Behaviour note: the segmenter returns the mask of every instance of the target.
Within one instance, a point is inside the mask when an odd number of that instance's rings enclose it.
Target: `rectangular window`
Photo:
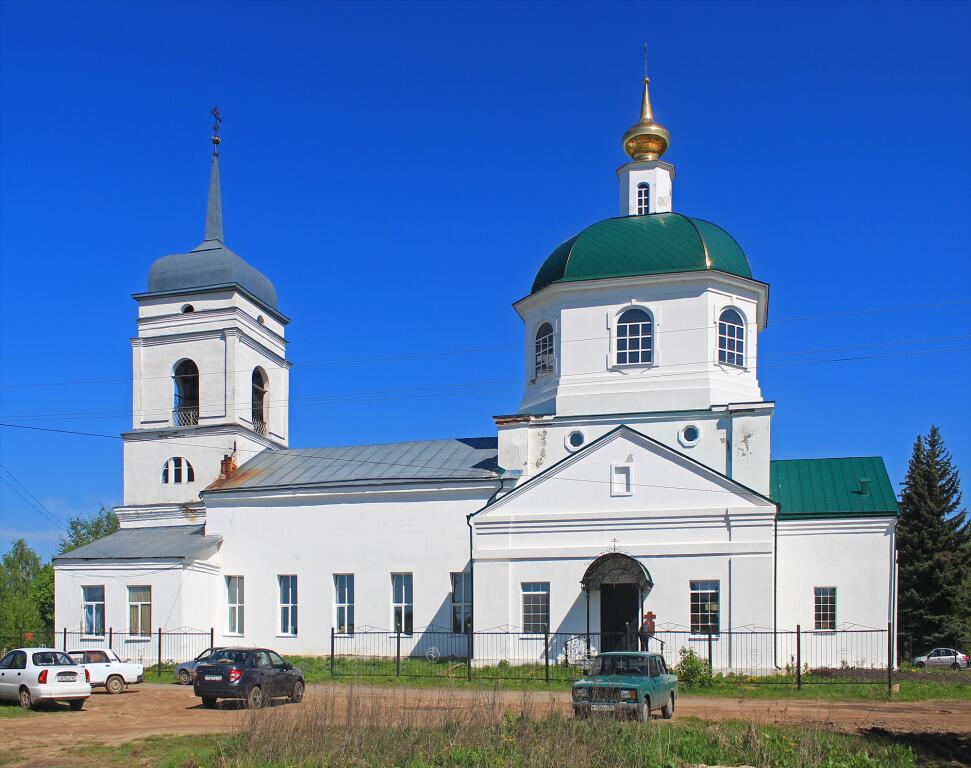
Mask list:
[[[523,582],[522,587],[522,613],[523,633],[543,634],[549,631],[549,600],[550,586],[548,582]]]
[[[88,635],[103,635],[105,623],[105,589],[103,585],[97,586],[82,586],[82,602],[83,632]]]
[[[335,615],[335,631],[340,634],[354,634],[354,574],[334,574],[334,580],[336,617]]]
[[[394,632],[411,635],[413,631],[413,575],[409,573],[397,573],[392,575],[393,620]]]
[[[815,630],[836,630],[836,587],[814,587],[814,606]]]
[[[279,597],[280,619],[279,630],[281,635],[297,635],[298,629],[298,608],[297,575],[279,575],[278,579],[279,585]]]
[[[471,600],[472,592],[470,572],[451,573],[452,590],[451,595],[452,633],[468,634],[471,630],[472,617],[471,612]]]
[[[227,622],[227,634],[244,634],[244,576],[226,576],[228,613]]]
[[[718,634],[720,625],[720,583],[717,579],[706,581],[690,581],[690,625],[692,634]]]
[[[151,635],[151,586],[128,586],[129,615],[129,632],[134,635],[147,636]]]
[[[628,496],[632,495],[632,467],[628,464],[615,464],[611,466],[611,496]]]

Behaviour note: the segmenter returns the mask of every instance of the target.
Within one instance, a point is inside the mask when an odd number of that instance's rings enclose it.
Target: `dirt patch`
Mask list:
[[[170,685],[142,684],[114,697],[100,692],[89,698],[83,712],[41,712],[29,717],[0,718],[0,743],[14,753],[29,754],[31,747],[41,743],[54,748],[86,743],[116,744],[150,736],[228,734],[243,726],[247,712],[233,702],[220,702],[219,709],[205,710],[189,688]],[[937,733],[933,740],[942,743],[939,734],[950,734],[948,752],[964,750],[971,741],[971,708],[967,701],[928,701],[906,702],[746,699],[689,697],[678,701],[676,716],[691,716],[713,721],[740,720],[766,724],[808,725],[843,731],[888,735],[903,741]],[[326,698],[329,705],[345,713],[349,708],[380,702],[381,721],[414,720],[417,712],[429,726],[446,720],[458,710],[486,707],[500,715],[505,711],[522,712],[537,718],[553,712],[570,713],[569,691],[530,692],[432,689],[400,689],[339,685],[310,685],[306,696]],[[280,704],[280,712],[288,717],[298,715],[302,705]],[[361,706],[361,713],[378,711],[372,706]]]

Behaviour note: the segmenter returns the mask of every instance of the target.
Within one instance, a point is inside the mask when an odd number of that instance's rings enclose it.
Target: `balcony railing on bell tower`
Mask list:
[[[176,426],[197,426],[199,422],[199,410],[198,406],[183,406],[173,409],[172,413],[173,417],[173,424]]]

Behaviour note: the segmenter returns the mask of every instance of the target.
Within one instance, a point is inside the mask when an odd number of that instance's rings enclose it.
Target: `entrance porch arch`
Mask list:
[[[600,606],[600,650],[633,649],[637,647],[637,631],[640,625],[641,611],[644,600],[653,588],[653,580],[646,566],[638,560],[621,552],[610,552],[597,557],[588,565],[580,584],[586,596],[586,623],[588,653],[590,646],[590,593],[595,590],[599,592]]]

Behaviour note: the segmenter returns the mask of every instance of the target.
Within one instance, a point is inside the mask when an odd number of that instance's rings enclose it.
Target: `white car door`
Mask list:
[[[11,651],[4,656],[0,661],[0,699],[7,700],[14,698],[11,694],[9,690],[10,679],[8,679],[8,672],[12,680],[12,671],[10,667],[17,651]]]
[[[91,683],[94,685],[102,685],[106,682],[112,667],[111,661],[105,651],[101,650],[89,650],[85,652],[85,665],[91,676]]]
[[[943,661],[942,657],[943,649],[933,649],[927,657],[927,667],[938,667],[942,665]]]

